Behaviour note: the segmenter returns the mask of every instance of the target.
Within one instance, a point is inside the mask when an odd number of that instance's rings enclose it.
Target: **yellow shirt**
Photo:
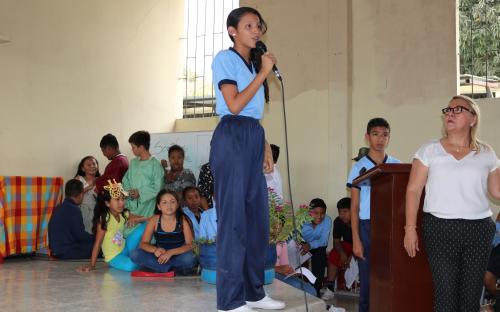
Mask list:
[[[109,220],[107,224],[107,229],[103,240],[102,247],[102,251],[104,255],[105,262],[109,262],[116,256],[121,253],[125,246],[125,239],[123,234],[125,227],[126,220],[120,213],[119,218],[120,218],[119,223],[115,217],[108,213]]]

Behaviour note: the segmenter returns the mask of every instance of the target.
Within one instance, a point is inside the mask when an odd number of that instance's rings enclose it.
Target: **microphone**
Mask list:
[[[261,54],[265,54],[267,52],[267,48],[265,44],[261,41],[257,41],[256,44],[256,48]],[[277,78],[281,81],[282,81],[282,77],[276,65],[273,65],[273,66],[272,70]]]

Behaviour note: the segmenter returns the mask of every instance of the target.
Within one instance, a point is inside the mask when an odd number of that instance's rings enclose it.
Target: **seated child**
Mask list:
[[[193,227],[194,239],[198,239],[200,234],[199,235],[200,227],[200,223],[203,210],[201,206],[201,199],[199,189],[193,186],[189,186],[184,189],[183,194],[184,203],[186,206],[182,209],[185,215],[189,217],[190,220]]]
[[[79,180],[83,183],[84,187],[84,195],[83,200],[80,206],[81,211],[85,228],[88,233],[92,233],[92,221],[94,213],[96,202],[97,194],[95,191],[96,179],[100,176],[98,163],[96,158],[92,156],[86,156],[80,161],[75,178]]]
[[[204,239],[211,240],[215,240],[217,235],[217,216],[215,204],[215,199],[212,203],[213,207],[206,210],[204,212],[201,216],[199,237]]]
[[[325,293],[323,294],[322,299],[329,300],[333,298],[335,287],[335,283],[339,268],[346,267],[348,266],[352,257],[352,231],[350,221],[351,217],[350,212],[351,199],[347,197],[338,200],[337,205],[339,216],[334,220],[333,231],[333,248],[330,252],[328,259],[328,266],[327,270],[328,282],[328,287]]]
[[[124,190],[120,183],[108,181],[108,185],[104,187],[103,193],[99,196],[93,223],[93,230],[96,234],[96,238],[93,246],[90,264],[76,270],[79,272],[87,272],[95,270],[96,263],[98,255],[101,249],[106,263],[111,267],[119,270],[128,271],[134,271],[139,267],[130,259],[129,255],[132,250],[136,249],[145,226],[144,224],[137,228],[125,239],[123,234],[128,221],[136,222],[139,217],[132,214],[124,208],[124,196],[128,195]]]
[[[191,228],[190,221],[184,214],[180,208],[176,193],[172,191],[161,190],[157,196],[155,214],[148,222],[138,249],[134,250],[131,255],[132,259],[141,267],[154,272],[168,272],[173,270],[177,274],[184,275],[192,273],[196,264],[196,259],[192,249],[193,234]],[[155,241],[155,245],[151,244],[151,240],[154,235]]]
[[[277,260],[275,268],[275,278],[296,288],[300,290],[303,288],[308,293],[314,296],[317,295],[316,291],[312,284],[305,279],[302,281],[300,276],[296,275],[294,273],[294,269],[290,264],[288,258],[288,249],[287,242],[279,242],[276,244],[277,254]],[[295,275],[290,276],[291,274]],[[295,255],[291,255],[292,257]]]
[[[176,192],[180,197],[184,189],[189,186],[196,186],[196,179],[194,175],[191,170],[183,167],[184,163],[185,154],[184,150],[181,146],[177,145],[172,145],[168,151],[168,156],[171,170],[165,170],[165,189]]]
[[[94,240],[94,236],[86,232],[83,221],[81,212],[79,206],[83,200],[84,194],[84,187],[82,182],[76,179],[70,179],[65,186],[65,198],[63,203],[56,207],[49,222],[48,229],[49,247],[53,256],[57,258],[65,260],[76,259],[84,259],[90,257]]]
[[[325,214],[327,208],[325,202],[319,198],[315,198],[310,203],[310,213],[313,218],[312,222],[303,225],[302,232],[302,236],[305,242],[302,246],[302,252],[305,253],[310,252],[312,255],[311,260],[312,272],[317,279],[315,285],[318,297],[320,297],[320,290],[322,287],[322,281],[324,277],[325,269],[327,262],[326,247],[327,249],[332,223],[331,218]]]
[[[490,257],[486,272],[484,278],[484,284],[488,292],[492,297],[496,299],[495,303],[493,307],[495,312],[500,312],[500,295],[498,292],[496,284],[497,280],[500,276],[500,212],[497,216],[495,224],[496,226],[496,231],[493,242],[493,248]]]

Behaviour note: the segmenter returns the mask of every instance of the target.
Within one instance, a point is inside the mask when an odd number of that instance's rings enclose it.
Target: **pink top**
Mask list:
[[[288,253],[287,244],[286,242],[279,242],[276,244],[277,258],[276,266],[283,265],[289,265]]]

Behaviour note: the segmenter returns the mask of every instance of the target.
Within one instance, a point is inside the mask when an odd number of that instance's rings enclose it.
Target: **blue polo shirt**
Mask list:
[[[203,239],[215,240],[216,239],[217,231],[217,215],[215,205],[215,201],[214,204],[214,208],[207,209],[201,216],[199,233],[199,237]]]
[[[302,236],[305,241],[309,244],[311,249],[315,249],[320,247],[324,247],[328,246],[328,243],[332,226],[332,222],[331,218],[327,214],[322,222],[314,227],[312,223],[307,223],[303,225],[302,230]]]
[[[495,223],[496,227],[496,232],[493,241],[493,247],[500,245],[500,221],[496,221]]]
[[[192,211],[187,207],[182,207],[183,211],[186,216],[189,217],[190,220],[192,224],[193,228],[194,239],[198,239],[199,238],[200,224],[196,218],[196,217]],[[200,215],[200,221],[201,223],[201,218],[203,214],[203,211]]]
[[[370,194],[371,190],[370,181],[368,180],[363,181],[361,184],[356,186],[352,185],[353,180],[366,172],[376,166],[376,162],[367,155],[366,155],[353,165],[348,177],[347,183],[347,187],[351,188],[354,187],[360,189],[359,220],[370,220]],[[388,155],[386,155],[383,162],[388,164],[395,163],[400,163],[399,160]]]
[[[228,115],[233,115],[230,111],[225,101],[220,89],[223,84],[234,84],[237,88],[238,92],[242,92],[255,78],[257,74],[253,64],[249,64],[234,48],[229,49],[220,51],[215,57],[212,64],[212,68],[213,80],[216,98],[216,113],[221,117]],[[238,115],[250,117],[261,120],[263,113],[265,100],[264,93],[264,88],[262,85],[253,97]]]

